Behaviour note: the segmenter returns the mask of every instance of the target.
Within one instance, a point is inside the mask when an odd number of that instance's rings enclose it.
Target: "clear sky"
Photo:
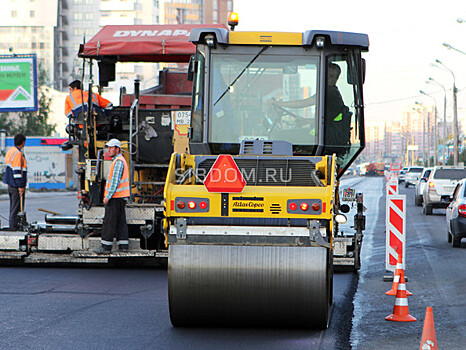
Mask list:
[[[420,94],[419,89],[431,94],[436,98],[440,114],[442,117],[444,92],[441,87],[425,83],[428,77],[432,77],[447,88],[447,118],[452,117],[452,91],[453,79],[450,72],[430,66],[437,58],[455,73],[458,90],[458,117],[466,116],[466,55],[446,48],[441,44],[446,43],[466,53],[466,23],[461,24],[457,22],[457,18],[466,18],[466,0],[445,0],[441,1],[415,0],[393,0],[389,1],[371,0],[334,0],[330,1],[298,0],[271,1],[261,0],[234,0],[234,11],[239,13],[239,23],[237,30],[252,30],[300,32],[315,29],[368,33],[370,43],[369,52],[365,54],[367,69],[364,89],[367,121],[399,120],[403,110],[413,108],[416,101],[428,105],[433,105],[433,100]]]

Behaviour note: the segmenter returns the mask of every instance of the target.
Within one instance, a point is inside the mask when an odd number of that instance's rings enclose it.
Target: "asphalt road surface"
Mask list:
[[[422,216],[422,208],[414,206],[413,189],[400,188],[401,194],[407,194],[407,263],[406,274],[409,279],[407,287],[414,295],[408,298],[410,313],[419,321],[408,323],[388,322],[383,318],[392,313],[395,297],[385,295],[392,285],[381,280],[385,273],[385,203],[383,178],[353,178],[343,180],[342,188],[354,185],[358,192],[364,192],[367,221],[362,254],[362,267],[359,274],[346,273],[336,274],[334,280],[334,305],[329,329],[325,331],[280,328],[270,329],[222,328],[173,328],[169,319],[167,295],[167,275],[165,269],[100,269],[88,268],[0,267],[0,349],[253,349],[419,349],[426,306],[433,306],[438,343],[441,349],[464,349],[466,320],[466,255],[466,241],[458,248],[451,248],[446,239],[444,210],[436,210],[433,216]],[[67,214],[66,207],[76,208],[75,196],[37,197],[27,199],[27,208],[61,209],[60,213]],[[0,212],[4,217],[9,204],[0,198]],[[33,213],[28,212],[29,222]]]

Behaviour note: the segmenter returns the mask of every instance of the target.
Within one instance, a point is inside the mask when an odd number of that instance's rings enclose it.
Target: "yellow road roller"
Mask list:
[[[190,39],[196,46],[196,53],[191,59],[188,73],[194,84],[193,100],[190,118],[189,149],[185,154],[174,153],[171,158],[164,191],[164,231],[169,252],[168,269],[168,287],[170,318],[173,326],[219,326],[327,328],[333,297],[333,258],[340,225],[345,224],[349,205],[339,204],[338,180],[364,148],[363,85],[365,73],[365,63],[360,54],[368,50],[368,37],[364,34],[344,32],[311,30],[299,33],[229,31],[221,28],[198,28],[191,32]],[[363,239],[361,235],[348,246],[353,250],[351,257],[358,264],[355,246]]]

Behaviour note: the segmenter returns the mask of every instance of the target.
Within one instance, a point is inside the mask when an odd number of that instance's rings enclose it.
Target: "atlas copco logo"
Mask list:
[[[191,31],[182,29],[178,29],[172,30],[167,29],[163,30],[119,30],[114,33],[113,37],[147,37],[168,36],[185,36],[189,37]]]

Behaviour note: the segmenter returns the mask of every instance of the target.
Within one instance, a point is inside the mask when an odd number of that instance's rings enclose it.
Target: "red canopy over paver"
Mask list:
[[[117,60],[123,62],[188,62],[191,55],[195,53],[195,45],[188,41],[191,29],[196,28],[227,28],[221,24],[200,24],[198,25],[110,25],[103,28],[88,42],[81,46],[79,54],[80,57],[96,58],[104,56],[118,56]]]

